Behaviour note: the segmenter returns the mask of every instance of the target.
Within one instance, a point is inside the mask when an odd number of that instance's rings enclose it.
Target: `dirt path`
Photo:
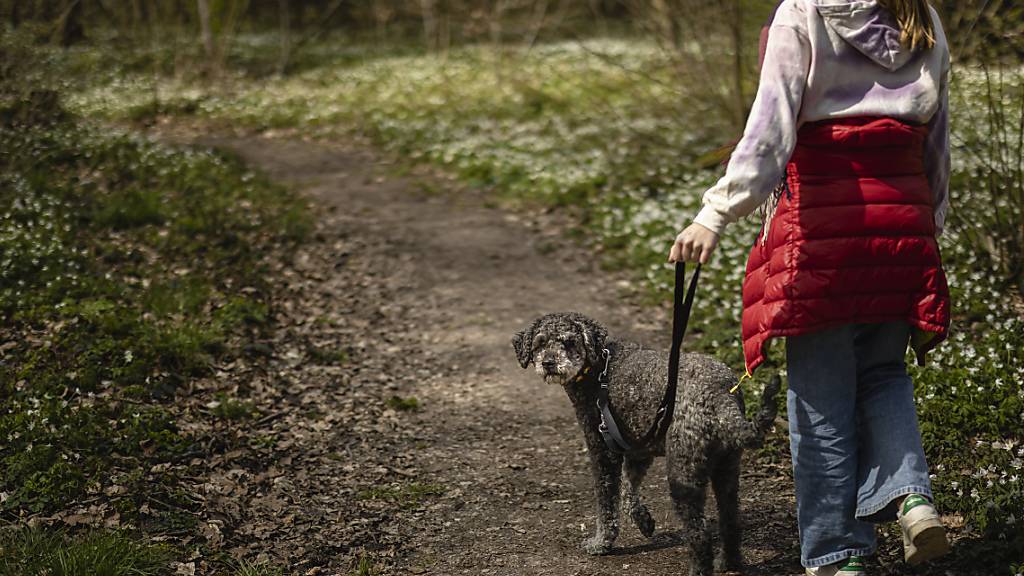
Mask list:
[[[269,557],[305,574],[674,575],[686,572],[687,560],[669,504],[663,466],[657,463],[646,484],[646,497],[659,527],[654,540],[646,540],[626,521],[615,556],[587,557],[578,546],[593,527],[593,509],[586,453],[567,398],[559,387],[548,387],[516,364],[509,340],[513,333],[544,312],[577,309],[605,323],[612,332],[664,347],[669,320],[664,310],[638,307],[620,296],[619,277],[601,272],[585,251],[560,239],[556,225],[487,207],[484,197],[472,191],[446,192],[447,181],[424,174],[396,177],[394,167],[370,152],[293,140],[251,137],[200,139],[204,143],[230,149],[280,182],[299,188],[312,199],[323,221],[314,243],[295,254],[286,290],[292,296],[280,312],[282,328],[269,343],[275,367],[253,394],[273,415],[254,433],[274,440],[214,472],[211,484],[222,487],[222,512],[212,523],[227,548],[238,554],[270,549]],[[798,574],[791,484],[783,470],[748,454],[742,497],[748,531],[744,549],[753,574]],[[340,350],[345,359],[335,366],[311,360],[310,350]],[[419,410],[408,410],[391,396],[417,399]]]

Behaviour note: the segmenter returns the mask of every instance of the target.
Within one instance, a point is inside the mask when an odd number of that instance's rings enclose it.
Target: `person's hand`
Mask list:
[[[698,261],[702,264],[707,263],[718,242],[718,235],[709,229],[697,223],[692,223],[676,237],[670,251],[669,262],[688,261]]]

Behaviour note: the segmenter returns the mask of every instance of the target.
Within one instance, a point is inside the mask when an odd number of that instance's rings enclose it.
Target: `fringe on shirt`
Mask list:
[[[785,175],[775,187],[767,200],[762,205],[760,211],[762,226],[762,232],[760,240],[761,245],[764,245],[767,240],[768,233],[771,221],[776,211],[783,192],[788,193],[788,185]]]

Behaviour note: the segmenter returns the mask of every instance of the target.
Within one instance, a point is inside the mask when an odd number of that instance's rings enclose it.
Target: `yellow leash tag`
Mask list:
[[[732,387],[729,391],[730,394],[734,394],[739,388],[744,379],[752,378],[752,374],[748,370],[738,381],[736,385]]]

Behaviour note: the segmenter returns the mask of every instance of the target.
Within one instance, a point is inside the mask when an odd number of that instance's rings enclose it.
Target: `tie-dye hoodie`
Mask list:
[[[784,0],[772,20],[757,94],[743,134],[729,162],[724,176],[703,195],[703,206],[694,221],[720,234],[727,224],[754,211],[769,195],[781,179],[796,142],[797,129],[805,122],[855,116],[887,116],[915,123],[927,123],[930,130],[924,153],[925,168],[935,199],[935,220],[938,233],[942,231],[948,206],[949,152],[948,101],[949,49],[937,14],[932,10],[936,44],[933,49],[914,52],[900,44],[900,31],[893,15],[873,0]]]

